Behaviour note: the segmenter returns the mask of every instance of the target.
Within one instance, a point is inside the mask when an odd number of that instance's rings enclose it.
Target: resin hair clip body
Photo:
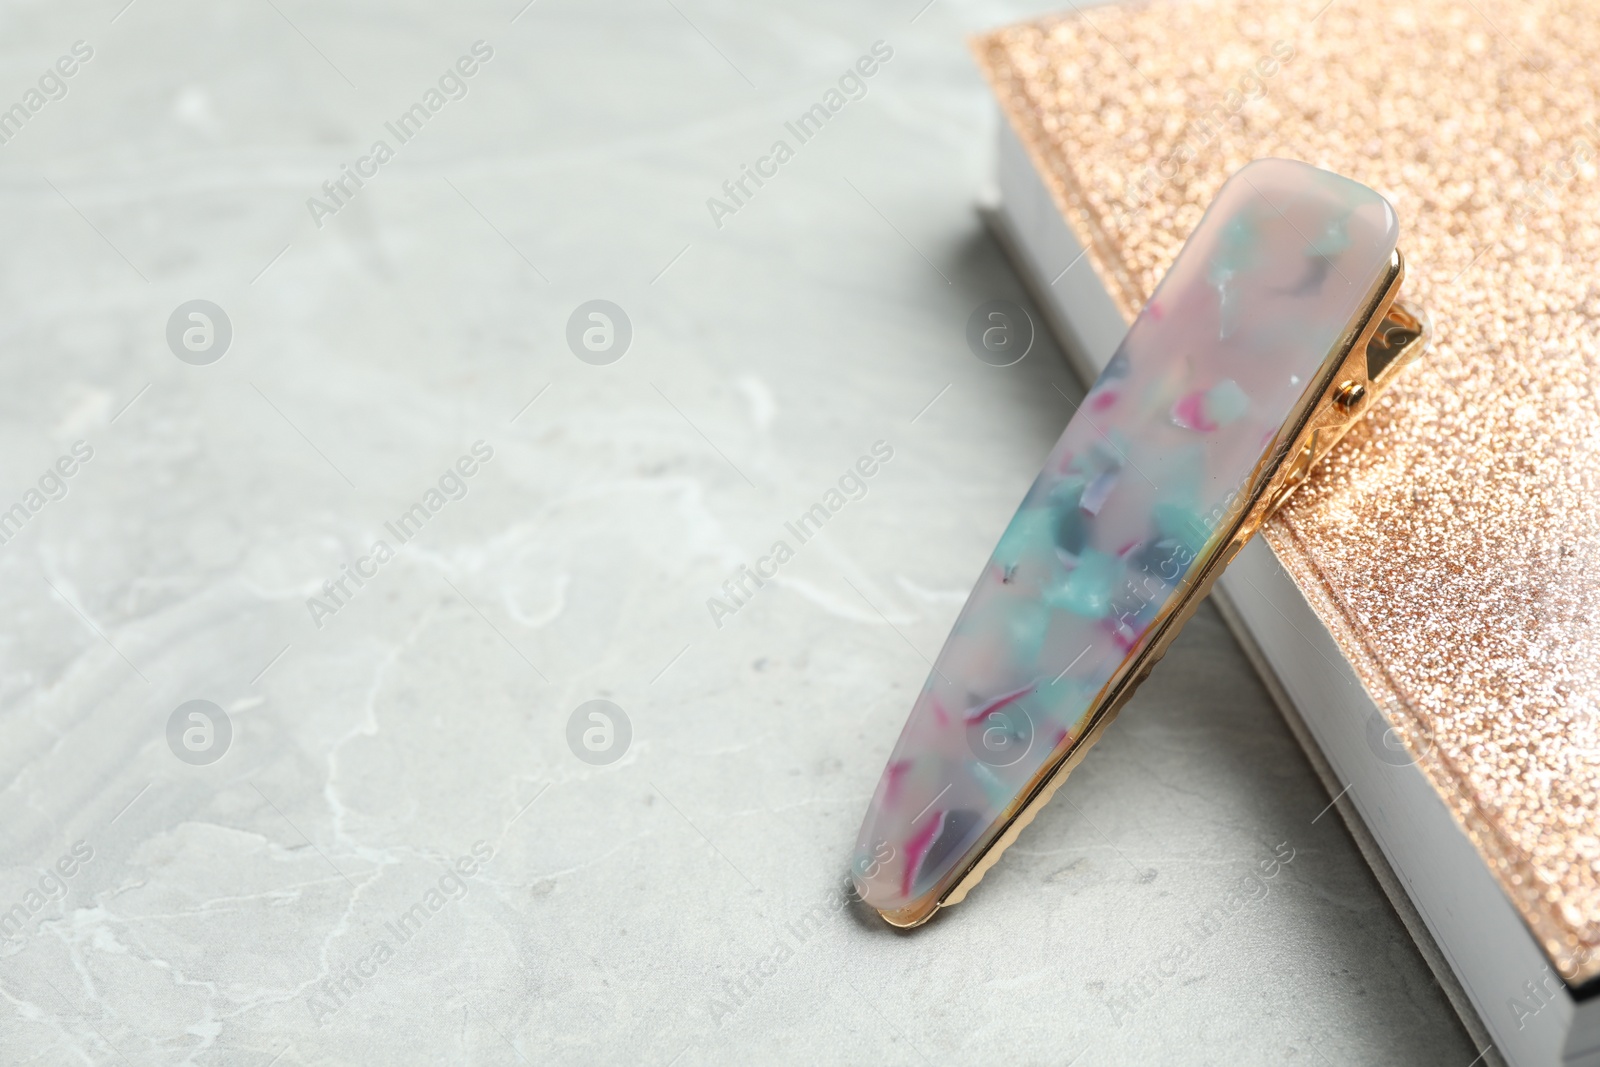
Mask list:
[[[1224,566],[1426,342],[1424,318],[1396,301],[1404,275],[1395,212],[1379,194],[1356,182],[1302,163],[1267,158],[1245,166],[1224,185],[1060,437],[980,576],[911,712],[866,813],[852,863],[852,877],[863,900],[895,926],[919,926],[940,908],[959,902],[1040,809],[1150,671]]]

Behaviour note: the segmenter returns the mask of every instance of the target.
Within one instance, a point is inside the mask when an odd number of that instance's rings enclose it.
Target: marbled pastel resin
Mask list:
[[[1304,164],[1269,158],[1247,165],[1225,184],[1059,440],[983,571],[911,712],[867,811],[851,868],[862,898],[884,912],[941,898],[994,836],[1035,774],[1087,726],[1087,713],[1120,665],[1150,640],[1150,628],[1189,576],[1220,548],[1226,522],[1284,422],[1311,387],[1323,362],[1361,312],[1396,247],[1398,224],[1389,203],[1363,185]]]

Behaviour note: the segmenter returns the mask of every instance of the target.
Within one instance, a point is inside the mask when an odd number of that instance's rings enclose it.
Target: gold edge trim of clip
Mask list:
[[[883,920],[898,928],[913,928],[928,922],[940,909],[960,903],[1045,806],[1157,664],[1228,563],[1260,528],[1268,516],[1304,481],[1305,474],[1372,405],[1372,401],[1422,347],[1417,344],[1372,380],[1366,374],[1366,350],[1377,328],[1397,302],[1405,274],[1405,261],[1398,249],[1392,253],[1386,270],[1375,280],[1366,299],[1324,361],[1314,379],[1247,480],[1251,487],[1230,526],[1209,539],[1198,574],[1164,609],[1151,626],[1143,648],[1125,660],[1098,693],[1079,735],[1068,739],[1034,775],[988,832],[969,849],[957,876],[912,903],[897,909],[875,909]],[[1360,407],[1333,420],[1335,392],[1358,373],[1368,392]],[[1309,463],[1292,462],[1310,449]]]

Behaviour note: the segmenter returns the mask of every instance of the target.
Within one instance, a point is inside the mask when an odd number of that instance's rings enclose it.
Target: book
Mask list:
[[[1281,707],[1376,875],[1485,1056],[1519,1066],[1600,1063],[1600,846],[1599,772],[1587,710],[1595,706],[1600,660],[1580,626],[1600,587],[1561,561],[1600,532],[1600,462],[1577,436],[1538,439],[1541,460],[1572,472],[1563,529],[1551,532],[1548,511],[1518,506],[1468,522],[1455,519],[1518,462],[1512,426],[1553,419],[1571,427],[1570,398],[1526,388],[1529,377],[1586,380],[1600,350],[1593,309],[1554,343],[1518,343],[1518,336],[1547,335],[1548,298],[1531,307],[1492,301],[1532,250],[1566,236],[1565,257],[1539,281],[1593,303],[1586,276],[1600,267],[1600,243],[1569,238],[1584,227],[1583,203],[1561,194],[1600,158],[1600,130],[1555,120],[1541,151],[1530,150],[1512,99],[1555,69],[1600,96],[1600,33],[1566,28],[1579,13],[1568,3],[1532,3],[1516,28],[1540,42],[1535,64],[1522,44],[1483,27],[1470,62],[1461,58],[1459,20],[1445,4],[1279,4],[1253,0],[1196,0],[1063,15],[998,30],[973,42],[1000,103],[996,200],[985,213],[1077,373],[1092,382],[1217,186],[1243,162],[1270,154],[1304,159],[1375,186],[1397,205],[1411,270],[1405,292],[1434,316],[1435,348],[1393,388],[1400,394],[1339,450],[1226,571],[1213,596]],[[1482,177],[1439,134],[1460,127],[1485,85],[1500,85],[1504,114],[1474,130],[1478,150],[1515,162],[1520,184]],[[1465,222],[1440,211],[1438,190],[1446,180],[1492,183],[1505,202],[1487,226],[1476,212],[1480,252],[1454,243]],[[1468,442],[1440,434],[1439,410],[1477,374],[1503,389],[1475,413],[1487,431]],[[1546,606],[1547,587],[1526,580],[1541,559],[1555,581],[1573,574],[1576,601]],[[1511,611],[1536,620],[1496,650],[1494,634],[1473,621]],[[1427,611],[1416,610],[1440,575],[1465,579]],[[1425,552],[1398,540],[1431,521],[1435,536]],[[1509,661],[1489,672],[1470,649],[1485,642]],[[1330,111],[1372,128],[1355,137],[1327,122]],[[1555,564],[1518,546],[1555,537]],[[1386,39],[1370,62],[1352,61],[1356,43]],[[1455,210],[1467,212],[1475,197],[1458,191]]]

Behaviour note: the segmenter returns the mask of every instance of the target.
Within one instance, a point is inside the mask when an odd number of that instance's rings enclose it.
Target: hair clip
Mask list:
[[[964,897],[1045,804],[1148,674],[1229,561],[1427,342],[1424,316],[1396,301],[1404,275],[1395,211],[1383,197],[1359,183],[1299,162],[1265,158],[1243,167],[1223,186],[1065,429],[984,569],[910,714],[868,808],[851,864],[860,897],[894,926],[915,927]]]

